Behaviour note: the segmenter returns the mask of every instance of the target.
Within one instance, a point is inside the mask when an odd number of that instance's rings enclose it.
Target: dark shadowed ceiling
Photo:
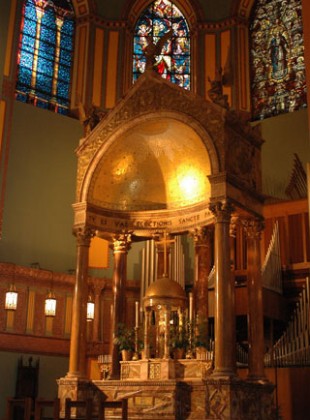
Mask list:
[[[234,5],[240,1],[238,0],[195,0],[193,3],[199,4],[201,9],[205,16],[205,20],[210,21],[217,21],[225,19],[233,15],[234,13]],[[116,20],[121,19],[123,12],[128,6],[129,0],[93,0],[97,5],[97,10],[98,14],[107,19]]]

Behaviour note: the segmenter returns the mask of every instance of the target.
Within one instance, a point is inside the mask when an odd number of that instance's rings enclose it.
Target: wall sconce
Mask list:
[[[16,288],[14,284],[11,284],[9,289],[6,293],[5,300],[5,309],[7,310],[11,310],[15,311],[17,308],[18,294],[16,290]]]
[[[51,291],[49,291],[45,300],[45,316],[50,317],[54,317],[56,314],[56,306],[57,302],[54,293]]]
[[[94,319],[94,311],[95,305],[94,303],[91,295],[88,296],[87,309],[87,321],[93,321]]]

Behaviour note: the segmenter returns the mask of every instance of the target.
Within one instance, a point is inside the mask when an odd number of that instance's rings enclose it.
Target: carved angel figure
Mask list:
[[[173,30],[171,28],[171,30],[165,33],[157,42],[158,43],[154,43],[151,36],[148,36],[148,44],[144,49],[144,54],[146,58],[146,70],[150,69],[154,69],[153,68],[156,62],[156,56],[160,55],[161,52],[164,45],[172,35],[173,34]]]
[[[86,113],[85,109],[82,103],[80,101],[78,106],[79,114],[79,119],[84,129],[84,135],[87,136],[96,126],[100,121],[101,120],[103,115],[102,114],[95,106],[92,106],[88,113]]]
[[[228,100],[228,96],[223,94],[223,81],[222,70],[220,67],[220,69],[216,71],[215,81],[208,78],[208,79],[211,85],[211,87],[208,92],[209,97],[211,101],[227,109],[229,108]]]

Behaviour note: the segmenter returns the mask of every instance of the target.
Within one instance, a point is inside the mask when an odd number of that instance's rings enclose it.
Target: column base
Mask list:
[[[67,398],[69,398],[74,401],[81,400],[85,400],[85,398],[92,398],[94,394],[94,391],[91,386],[91,383],[88,379],[75,376],[68,376],[68,373],[66,377],[57,379],[58,389],[58,397],[60,400],[60,418],[64,418],[65,414],[65,402]],[[72,418],[78,417],[80,415],[79,410],[82,410],[77,408],[72,410]],[[74,373],[70,373],[70,375],[74,375]]]
[[[214,369],[214,370],[211,375],[212,378],[217,379],[234,380],[234,379],[238,380],[237,372],[229,368],[225,369],[226,368],[221,368],[219,369]]]
[[[246,381],[249,383],[268,384],[271,382],[263,375],[254,375],[252,374],[247,376]]]

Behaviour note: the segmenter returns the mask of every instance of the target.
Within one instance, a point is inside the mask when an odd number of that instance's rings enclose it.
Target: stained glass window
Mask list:
[[[250,49],[251,59],[252,106],[254,119],[261,119],[282,113],[294,111],[306,106],[306,88],[303,33],[302,24],[302,9],[301,0],[257,0],[255,4],[251,27],[251,45]]]
[[[148,67],[152,67],[164,78],[186,89],[190,89],[190,38],[189,29],[185,18],[179,9],[175,6],[173,2],[165,0],[156,0],[146,8],[137,22],[135,29],[133,51],[133,81],[135,82],[138,78]]]
[[[69,94],[72,54],[73,49],[74,17],[73,8],[70,0],[24,0],[18,54],[18,69],[16,89],[16,98],[22,102],[31,103],[36,106],[54,111],[61,114],[67,114],[69,107]]]

